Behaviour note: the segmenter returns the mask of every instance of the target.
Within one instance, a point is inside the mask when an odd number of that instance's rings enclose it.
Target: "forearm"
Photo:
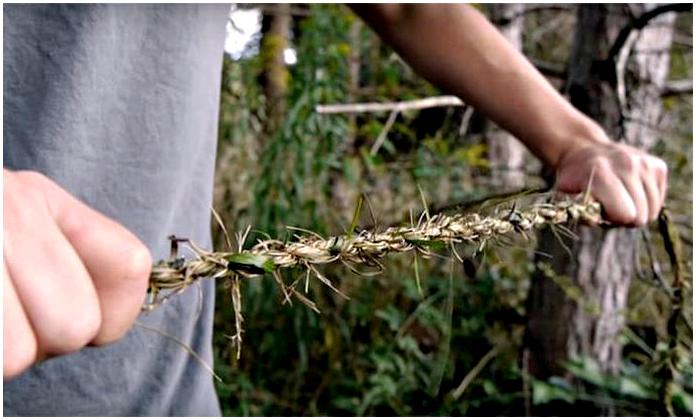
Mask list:
[[[372,5],[363,4],[350,6],[368,23],[419,73],[435,84],[458,96],[520,139],[538,157],[547,165],[555,167],[565,151],[584,143],[609,141],[600,127],[569,104],[545,79],[522,54],[515,50],[482,15],[470,6],[450,4],[428,4],[406,5],[392,4]]]

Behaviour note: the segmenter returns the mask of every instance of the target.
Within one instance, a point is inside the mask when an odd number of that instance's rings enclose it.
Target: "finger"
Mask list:
[[[658,177],[656,173],[652,171],[646,171],[641,174],[641,179],[646,198],[648,210],[648,221],[652,221],[656,219],[659,213],[662,204]]]
[[[638,172],[619,172],[619,175],[623,182],[626,189],[630,195],[636,210],[636,217],[630,224],[634,226],[640,226],[644,225],[648,222],[649,212],[649,206],[642,178]]]
[[[90,278],[75,251],[51,219],[40,194],[24,192],[22,186],[13,184],[10,194],[14,199],[4,199],[4,217],[12,222],[4,226],[4,255],[8,274],[18,298],[32,327],[37,340],[38,351],[52,355],[67,353],[83,347],[96,335],[101,321],[97,297]]]
[[[3,271],[4,282],[3,297],[3,379],[7,380],[17,375],[30,366],[37,359],[37,343],[30,322],[26,315],[15,290],[5,264]]]
[[[668,188],[668,168],[664,160],[657,158],[652,158],[654,169],[656,174],[658,182],[660,197],[660,206],[663,206],[665,201]]]
[[[60,228],[80,256],[94,283],[101,307],[101,328],[94,340],[93,344],[104,344],[120,339],[131,326],[140,312],[147,288],[152,263],[148,249],[126,228],[84,204],[53,183],[53,187],[49,190],[51,209]]]
[[[608,220],[614,223],[626,225],[633,223],[636,219],[637,213],[636,207],[631,196],[627,190],[624,184],[606,164],[597,165],[591,190],[592,195],[602,206],[606,215]]]

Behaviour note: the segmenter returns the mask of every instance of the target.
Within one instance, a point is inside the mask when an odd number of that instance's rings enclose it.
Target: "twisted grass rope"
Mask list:
[[[233,305],[236,334],[230,338],[237,351],[237,359],[241,357],[243,315],[240,285],[242,279],[271,273],[278,284],[286,302],[292,303],[293,297],[317,312],[319,308],[305,296],[311,276],[317,278],[337,293],[343,295],[316,267],[339,262],[357,272],[353,265],[358,264],[382,268],[380,260],[389,254],[412,252],[428,257],[437,245],[450,245],[453,256],[461,260],[455,248],[456,244],[478,244],[480,249],[490,240],[496,240],[513,233],[527,237],[527,233],[548,226],[582,224],[611,226],[602,219],[601,206],[595,202],[588,202],[589,194],[585,193],[581,201],[569,200],[550,202],[537,202],[520,209],[514,203],[511,208],[496,207],[491,216],[469,212],[449,214],[442,213],[432,216],[426,210],[417,221],[405,226],[395,226],[382,231],[375,229],[364,229],[354,233],[325,238],[308,231],[306,236],[296,236],[295,241],[261,240],[250,249],[242,249],[250,229],[237,237],[238,250],[226,252],[206,251],[187,239],[172,237],[172,254],[169,260],[160,261],[154,265],[150,276],[149,299],[142,310],[151,310],[204,278],[222,279],[229,290]],[[671,293],[674,309],[668,324],[668,330],[672,331],[670,345],[676,356],[677,339],[676,322],[682,314],[682,289],[684,282],[680,261],[681,249],[679,237],[664,208],[660,216],[660,231],[675,271],[675,291]],[[674,380],[674,370],[679,361],[674,358],[666,366],[667,372],[661,394],[667,413],[672,412],[670,396]],[[288,285],[282,279],[281,270],[297,266],[306,270],[304,295],[296,290],[299,279]],[[177,258],[178,243],[185,243],[194,254],[191,259]],[[221,227],[225,229],[217,214],[213,212]],[[211,372],[212,368],[202,362]]]
[[[213,252],[204,250],[187,240],[177,240],[188,243],[195,256],[187,261],[180,258],[160,262],[154,265],[150,278],[151,305],[158,303],[158,295],[163,291],[180,291],[204,278],[233,279],[257,276],[266,273],[277,273],[280,269],[292,267],[303,267],[335,290],[328,280],[317,271],[315,267],[331,263],[341,262],[352,268],[353,264],[381,267],[380,260],[388,254],[403,253],[414,251],[428,256],[431,246],[436,244],[481,243],[491,239],[513,233],[523,234],[545,226],[565,224],[573,222],[595,224],[601,223],[601,209],[598,203],[579,203],[571,200],[553,203],[538,203],[521,210],[512,209],[504,215],[484,216],[476,213],[430,216],[425,212],[418,222],[410,226],[390,227],[383,231],[362,230],[356,233],[324,238],[316,234],[298,237],[295,241],[285,242],[272,239],[262,240],[249,249],[232,252]]]
[[[250,228],[237,237],[238,248],[236,252],[224,252],[206,251],[187,239],[172,237],[172,254],[170,259],[157,262],[151,271],[147,302],[142,310],[151,310],[205,278],[222,279],[229,290],[234,312],[236,333],[230,338],[237,351],[237,359],[241,357],[243,326],[242,302],[240,284],[242,279],[271,273],[284,296],[283,303],[292,303],[293,297],[318,313],[318,307],[306,296],[311,276],[318,279],[336,293],[347,298],[316,267],[339,262],[356,271],[354,264],[382,268],[380,260],[389,254],[413,252],[427,257],[436,245],[449,245],[453,255],[460,260],[454,245],[464,243],[484,245],[487,241],[516,233],[526,237],[527,233],[545,226],[576,223],[597,225],[603,223],[599,203],[567,201],[535,203],[523,209],[512,208],[495,212],[490,216],[473,213],[438,214],[431,216],[426,210],[415,224],[392,227],[382,231],[367,230],[326,238],[310,232],[304,236],[296,236],[296,240],[287,242],[272,239],[262,240],[249,249],[242,249]],[[281,270],[293,267],[305,268],[304,294],[296,290],[299,279],[288,285],[282,280]],[[178,245],[182,241],[194,252],[191,259],[177,258]],[[223,228],[218,216],[214,213]]]

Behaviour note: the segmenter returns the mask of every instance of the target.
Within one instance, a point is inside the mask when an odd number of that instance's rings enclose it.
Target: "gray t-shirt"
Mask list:
[[[169,251],[168,234],[190,238],[206,248],[210,246],[210,219],[220,83],[225,27],[229,6],[220,5],[4,5],[4,13],[4,163],[6,169],[33,169],[46,175],[80,199],[129,228],[149,247],[155,260],[166,258]],[[166,337],[136,326],[119,342],[102,348],[88,348],[70,355],[51,359],[4,384],[4,415],[219,415],[220,411],[211,376],[185,349]],[[138,321],[178,337],[212,364],[213,283],[206,281],[201,293],[194,287],[149,314],[142,314]]]

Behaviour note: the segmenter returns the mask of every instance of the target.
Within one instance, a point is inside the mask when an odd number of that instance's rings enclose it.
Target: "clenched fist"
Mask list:
[[[607,219],[616,224],[630,226],[640,226],[656,219],[665,200],[667,188],[668,169],[664,161],[643,151],[627,145],[608,142],[579,143],[562,154],[557,164],[557,179],[555,187],[562,192],[577,193],[589,189],[590,193],[603,207]]]
[[[4,170],[3,197],[4,272],[3,329],[4,346],[3,375],[5,380],[17,375],[37,361],[53,356],[73,352],[87,345],[100,345],[112,342],[123,336],[138,315],[147,287],[152,260],[148,249],[130,232],[119,224],[85,205],[46,177],[36,172]]]

